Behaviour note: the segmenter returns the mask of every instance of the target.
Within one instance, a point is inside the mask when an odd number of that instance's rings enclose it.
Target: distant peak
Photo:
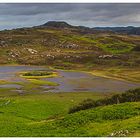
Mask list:
[[[63,21],[48,21],[48,22],[42,25],[43,26],[51,27],[60,28],[69,28],[73,26]]]

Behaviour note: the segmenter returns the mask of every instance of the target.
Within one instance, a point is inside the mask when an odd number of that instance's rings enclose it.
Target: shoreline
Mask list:
[[[52,67],[49,67],[50,69],[55,70],[69,71],[72,72],[81,72],[89,74],[100,77],[104,78],[117,80],[127,82],[132,82],[137,84],[140,83],[140,81],[132,80],[129,79],[129,80],[124,77],[125,78],[122,78],[116,77],[112,75],[113,76],[109,76],[105,74],[102,73],[107,71],[93,70],[94,71],[88,70],[90,71],[82,70],[68,70],[60,69]]]
[[[53,66],[47,65],[31,65],[15,64],[0,64],[0,66],[29,66],[42,67],[46,67],[52,70],[59,70],[71,72],[81,72],[89,74],[100,77],[111,79],[122,81],[127,82],[132,82],[137,84],[140,83],[140,80],[134,79],[136,78],[131,78],[130,76],[130,79],[128,75],[128,77],[126,77],[122,75],[122,77],[119,77],[119,73],[117,73],[117,72],[113,74],[110,72],[106,70],[97,70],[95,69],[87,71],[89,70],[71,69],[70,70],[58,68],[54,68]],[[123,68],[122,71],[124,70]]]

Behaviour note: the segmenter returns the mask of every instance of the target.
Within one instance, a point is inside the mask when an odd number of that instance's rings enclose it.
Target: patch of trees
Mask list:
[[[97,101],[91,99],[87,99],[77,105],[72,107],[72,108],[69,109],[69,114],[72,113],[77,112],[81,110],[84,110],[100,106],[102,106],[116,104],[127,102],[136,102],[140,101],[140,88],[136,88],[138,89],[129,90],[121,94],[116,94],[109,98],[102,99],[96,100]]]

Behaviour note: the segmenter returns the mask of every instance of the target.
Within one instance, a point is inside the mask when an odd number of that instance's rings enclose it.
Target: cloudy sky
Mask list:
[[[29,4],[30,3],[18,4],[14,4],[0,3],[0,30],[5,29],[9,29],[23,27],[27,27],[44,24],[48,21],[53,21],[51,20],[60,21],[65,21],[73,25],[82,25],[91,27],[108,26],[127,26],[131,25],[136,26],[140,26],[140,3],[138,4],[106,4],[94,4],[67,4],[37,4],[33,3]]]

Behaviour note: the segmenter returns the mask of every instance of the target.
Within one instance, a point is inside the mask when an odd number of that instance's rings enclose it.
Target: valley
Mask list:
[[[65,22],[57,22],[51,21],[39,26],[0,31],[0,125],[0,136],[44,137],[51,136],[59,137],[62,136],[66,137],[70,136],[79,137],[83,136],[100,137],[140,136],[140,118],[139,114],[140,106],[140,51],[140,36],[136,34],[130,34],[119,32],[115,32],[108,30],[101,30],[80,26],[72,26]],[[74,113],[69,113],[72,108],[76,110]]]

